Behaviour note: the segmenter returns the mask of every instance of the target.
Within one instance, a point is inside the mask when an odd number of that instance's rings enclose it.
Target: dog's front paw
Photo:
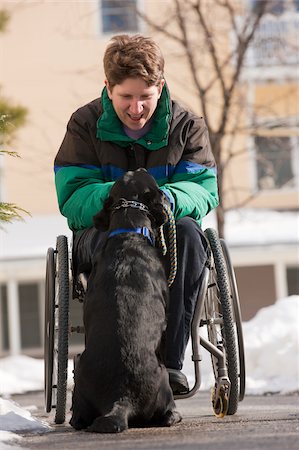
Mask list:
[[[171,426],[182,421],[182,417],[178,411],[174,410],[168,410],[165,414],[161,419],[161,421],[160,426],[170,427]]]
[[[87,429],[87,431],[91,432],[100,433],[118,433],[128,429],[128,424],[124,419],[117,416],[101,416],[97,418],[96,418],[92,424]]]

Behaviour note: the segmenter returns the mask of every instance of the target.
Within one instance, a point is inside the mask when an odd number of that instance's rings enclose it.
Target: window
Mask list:
[[[246,321],[250,320],[257,312],[261,307],[265,307],[271,305],[276,302],[275,271],[273,265],[256,265],[252,266],[245,266],[235,267],[235,271],[237,280],[242,312],[242,319]]]
[[[269,2],[268,0],[253,0],[251,2],[253,11],[258,11],[259,7],[263,6],[264,2],[266,1],[267,5],[266,6],[266,10],[269,14],[276,15],[280,15],[286,11],[299,11],[299,0],[272,0]]]
[[[288,137],[274,137],[256,136],[255,140],[256,158],[257,186],[259,190],[269,190],[282,188],[286,187],[291,188],[295,187],[295,178],[292,166],[293,164],[292,159],[293,161],[292,140]]]
[[[288,291],[288,295],[299,295],[299,267],[288,267],[287,270],[287,281]]]
[[[137,0],[101,0],[102,29],[103,33],[135,32],[139,31],[138,30],[138,22],[136,6]]]
[[[3,350],[5,351],[9,349],[9,345],[8,324],[8,315],[7,294],[7,289],[6,285],[0,285],[0,355]]]
[[[258,28],[255,33],[254,38],[250,44],[246,58],[246,64],[251,67],[265,67],[274,66],[283,67],[287,65],[296,67],[299,61],[299,56],[296,50],[298,46],[299,8],[299,0],[273,0],[267,3],[266,13],[262,18]],[[262,4],[262,0],[251,0],[251,6],[253,11],[257,10]]]
[[[20,319],[21,343],[22,349],[32,348],[36,348],[41,346],[41,330],[39,302],[39,291],[37,283],[27,284],[19,284],[19,297]]]
[[[44,321],[44,280],[24,282],[15,281],[16,291],[12,294],[6,283],[0,284],[0,357],[11,351],[14,343],[17,349],[23,354],[41,357],[43,349]],[[70,324],[73,326],[83,326],[83,308],[81,302],[70,300]],[[69,348],[70,354],[80,351],[84,348],[84,334],[70,333]],[[16,303],[16,307],[19,311],[19,320],[16,321],[15,316],[12,316],[13,309],[9,308],[10,302]],[[14,342],[10,342],[11,337]]]

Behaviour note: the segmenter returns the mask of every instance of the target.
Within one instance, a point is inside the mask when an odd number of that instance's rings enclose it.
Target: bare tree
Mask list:
[[[225,155],[225,147],[224,142],[228,137],[232,140],[240,128],[240,117],[241,109],[245,107],[246,100],[240,103],[240,82],[245,63],[246,54],[259,27],[262,18],[266,13],[272,0],[259,0],[252,9],[245,8],[244,2],[233,0],[171,0],[171,8],[167,15],[167,20],[162,20],[158,23],[139,11],[138,13],[152,29],[177,45],[187,62],[195,94],[199,101],[201,110],[209,130],[211,143],[218,168],[218,178],[220,205],[217,209],[217,223],[219,235],[223,236],[224,230],[224,206],[223,202],[224,190],[224,172],[229,160],[233,155]]]

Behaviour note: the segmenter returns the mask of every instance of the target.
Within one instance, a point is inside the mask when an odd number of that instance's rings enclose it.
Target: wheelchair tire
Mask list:
[[[239,373],[239,401],[242,401],[244,399],[246,383],[245,357],[244,344],[242,325],[242,321],[240,304],[237,283],[235,274],[234,269],[232,264],[227,246],[224,240],[220,239],[221,244],[224,257],[225,257],[227,270],[230,282],[232,303],[233,305],[234,318],[236,329],[238,344],[238,351]]]
[[[208,240],[212,255],[212,266],[210,272],[210,279],[205,307],[209,340],[216,346],[220,344],[224,347],[226,356],[228,375],[231,384],[228,405],[227,414],[232,415],[236,413],[238,407],[239,391],[238,363],[237,346],[237,339],[235,330],[232,300],[230,292],[230,285],[226,268],[226,262],[224,258],[220,241],[217,233],[214,229],[208,228],[205,233]],[[215,377],[217,379],[217,359],[212,355],[212,364]]]
[[[55,252],[53,248],[49,248],[47,253],[46,266],[45,295],[45,314],[44,337],[44,382],[45,404],[45,409],[48,414],[52,408],[52,396],[53,376],[54,354],[54,334],[55,312],[55,267],[56,263]]]
[[[68,363],[68,349],[69,327],[69,297],[70,293],[69,284],[69,257],[67,236],[57,236],[56,248],[57,254],[57,270],[56,274],[57,278],[56,297],[55,305],[58,317],[56,318],[57,330],[55,351],[57,355],[57,375],[56,384],[57,388],[56,397],[56,404],[55,423],[60,424],[64,423],[65,419],[67,385]]]

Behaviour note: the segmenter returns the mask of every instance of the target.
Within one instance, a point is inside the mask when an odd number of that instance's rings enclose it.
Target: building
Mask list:
[[[0,8],[6,8],[11,16],[7,31],[0,35],[1,61],[0,77],[1,93],[12,101],[26,106],[29,111],[28,124],[19,130],[13,145],[22,159],[0,158],[0,198],[20,205],[33,215],[23,223],[16,223],[1,231],[0,264],[0,355],[23,352],[32,355],[40,355],[43,338],[43,299],[46,251],[48,246],[55,246],[55,235],[69,233],[65,222],[58,212],[52,172],[53,160],[65,132],[66,123],[74,110],[99,95],[103,85],[102,57],[104,49],[115,29],[156,35],[154,30],[143,22],[131,7],[135,4],[155,21],[167,16],[161,13],[172,5],[172,0],[161,2],[154,0],[96,0],[89,2],[12,2],[0,1]],[[239,137],[247,150],[232,160],[226,175],[227,195],[224,202],[231,208],[253,193],[252,198],[243,209],[231,213],[227,220],[227,238],[238,279],[244,319],[249,320],[258,309],[292,293],[299,293],[298,222],[298,127],[298,89],[298,54],[295,50],[295,33],[299,18],[299,6],[297,1],[274,1],[272,11],[265,17],[248,55],[247,64],[241,83],[246,103],[251,105],[246,114],[248,130]],[[177,51],[167,39],[160,39],[167,62],[167,81],[174,96],[200,112],[191,91],[185,89],[188,78],[182,83],[182,75],[187,73],[186,61],[178,57]],[[247,8],[254,7],[256,1],[244,0]],[[74,317],[81,313],[74,306]]]

